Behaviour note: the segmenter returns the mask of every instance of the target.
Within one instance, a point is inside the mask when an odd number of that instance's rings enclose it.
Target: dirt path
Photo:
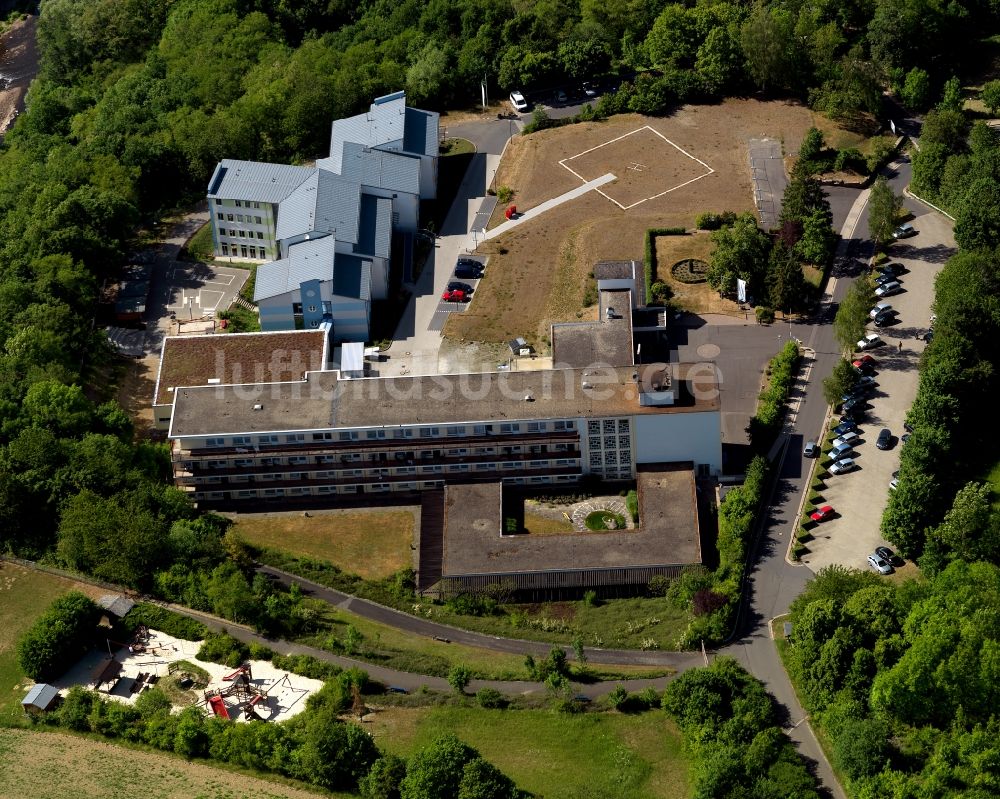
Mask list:
[[[24,109],[24,97],[30,84],[38,70],[38,56],[35,33],[38,19],[37,15],[30,15],[12,25],[0,40],[0,138],[13,123],[17,116]]]

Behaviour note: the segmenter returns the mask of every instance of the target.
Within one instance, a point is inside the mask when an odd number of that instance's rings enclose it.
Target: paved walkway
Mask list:
[[[784,191],[787,184],[787,177],[785,173],[780,141],[772,138],[755,138],[749,140],[749,162],[754,194],[754,201],[759,213],[762,226],[766,231],[777,226]]]
[[[516,218],[509,220],[486,232],[482,237],[483,241],[499,236],[555,207],[585,194],[616,179],[612,173],[608,173],[563,194],[542,203],[520,214]]]

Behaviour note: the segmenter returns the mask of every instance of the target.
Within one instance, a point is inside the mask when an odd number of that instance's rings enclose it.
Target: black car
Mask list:
[[[473,290],[472,285],[458,281],[450,281],[447,285],[447,291],[462,291],[469,295]]]
[[[883,428],[879,433],[876,443],[876,447],[881,450],[887,450],[891,448],[892,440],[892,436],[891,431],[887,428]]]
[[[887,311],[876,316],[873,321],[876,328],[878,328],[894,324],[897,320],[895,311]]]
[[[854,396],[844,401],[843,406],[844,413],[853,413],[855,409],[862,410],[866,403],[864,397]]]
[[[858,404],[849,409],[845,408],[840,422],[851,421],[858,425],[863,422],[866,416],[866,407],[862,404]]]
[[[897,565],[898,561],[896,554],[889,547],[880,546],[875,548],[874,553],[880,557],[891,565]]]
[[[464,264],[458,264],[454,271],[455,277],[467,279],[481,279],[484,271],[481,264],[475,266]]]
[[[900,263],[896,262],[897,263],[890,263],[879,266],[878,271],[883,274],[887,274],[895,276],[898,276],[906,271],[904,266]]]

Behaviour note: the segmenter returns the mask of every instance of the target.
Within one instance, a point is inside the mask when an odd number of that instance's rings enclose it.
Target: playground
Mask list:
[[[305,709],[307,697],[322,687],[322,681],[303,677],[277,669],[266,661],[248,661],[235,668],[196,659],[201,642],[186,641],[140,626],[131,642],[108,641],[105,649],[90,652],[59,680],[52,683],[62,693],[77,684],[97,691],[110,699],[131,705],[144,690],[160,684],[177,709],[197,705],[207,713],[234,721],[249,720],[277,721],[289,718]]]

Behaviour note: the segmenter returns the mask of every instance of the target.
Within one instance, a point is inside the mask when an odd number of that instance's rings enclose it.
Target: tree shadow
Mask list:
[[[896,242],[889,253],[891,258],[907,258],[932,263],[942,264],[955,254],[955,248],[939,244],[924,247],[902,242]]]

